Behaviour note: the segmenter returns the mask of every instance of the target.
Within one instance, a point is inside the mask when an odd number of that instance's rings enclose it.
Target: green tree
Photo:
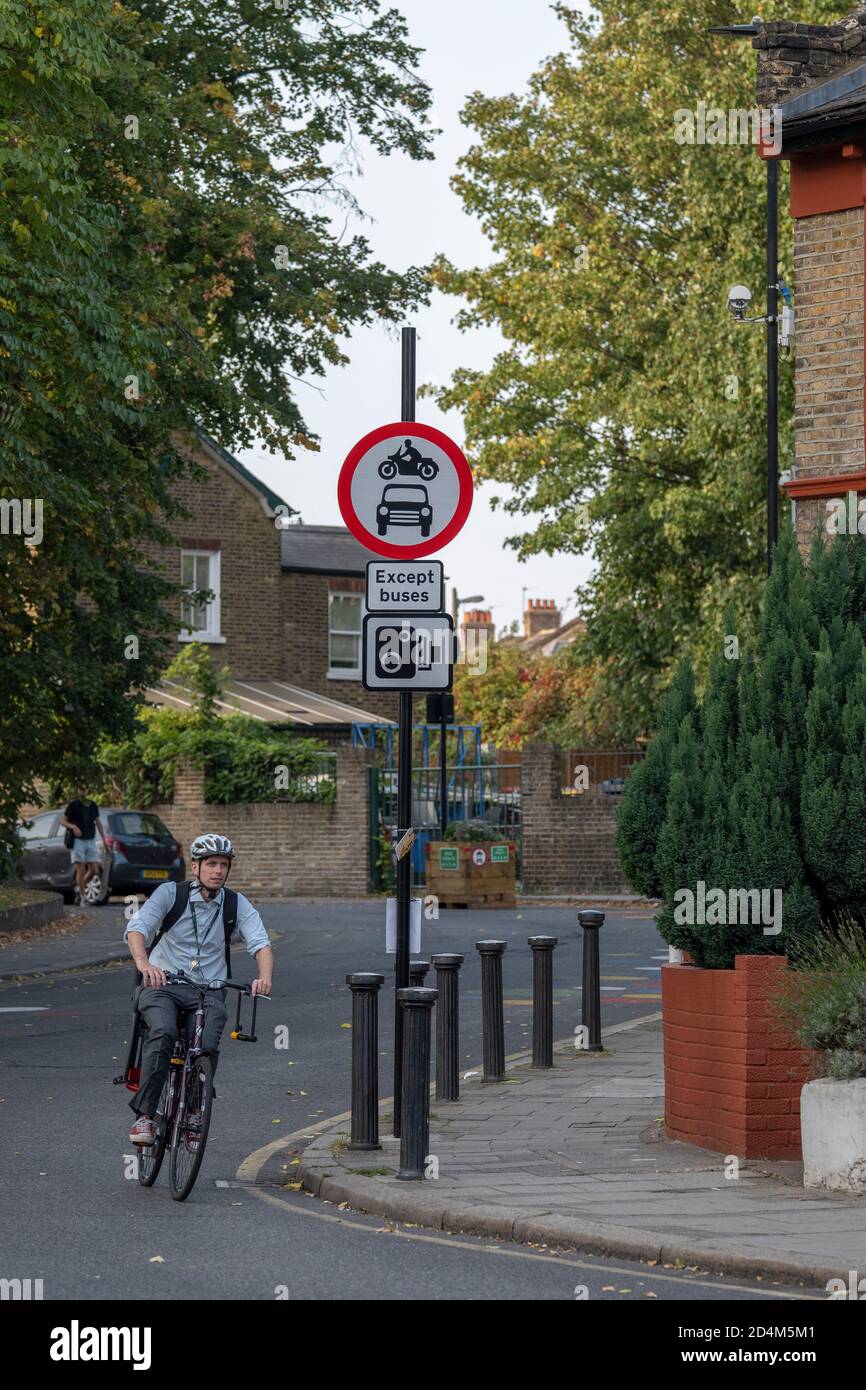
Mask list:
[[[623,874],[635,890],[647,897],[660,897],[663,890],[663,880],[657,858],[659,834],[665,821],[673,755],[678,733],[684,718],[696,710],[694,680],[691,664],[687,659],[680,663],[673,681],[660,704],[657,734],[649,746],[644,759],[633,768],[626,782],[623,802],[617,817],[616,845]]]
[[[826,629],[822,629],[820,646],[815,665],[815,678],[807,706],[807,747],[801,791],[802,834],[806,860],[822,891],[822,906],[827,917],[845,910],[862,915],[866,906],[866,848],[863,836],[863,813],[866,806],[866,738],[863,733],[866,722],[866,648],[858,627],[851,622],[835,654]]]
[[[673,916],[677,893],[683,890],[695,892],[698,880],[706,878],[706,847],[703,827],[704,805],[704,783],[699,741],[696,735],[696,713],[685,715],[679,727],[671,761],[671,773],[664,821],[659,831],[656,858],[665,901],[657,920],[660,932],[672,945],[694,947],[696,928],[677,924]]]
[[[752,49],[707,31],[732,17],[723,0],[670,0],[662,8],[637,0],[598,0],[587,14],[561,3],[566,51],[548,59],[529,79],[528,95],[471,95],[462,117],[476,138],[452,184],[491,242],[493,263],[465,270],[440,259],[434,277],[442,290],[465,297],[461,326],[496,325],[507,341],[488,371],[461,369],[437,395],[441,405],[461,410],[477,477],[509,488],[504,507],[520,525],[511,542],[520,554],[594,551],[598,572],[579,597],[589,626],[586,660],[600,662],[616,693],[626,739],[653,729],[657,700],[683,650],[690,650],[703,684],[720,613],[728,600],[737,605],[741,641],[752,637],[765,564],[765,372],[762,334],[734,324],[723,308],[727,286],[743,280],[760,296],[764,270],[765,177],[753,146],[676,143],[677,110],[696,111],[698,101],[725,109],[750,106],[756,89]],[[780,382],[781,456],[792,446],[792,372],[783,363]],[[839,9],[828,0],[802,0],[796,15],[806,21],[835,21]],[[781,265],[791,265],[791,224],[782,223]],[[772,3],[761,9],[765,20],[790,11]]]
[[[425,118],[431,95],[414,70],[417,58],[401,16],[371,0],[293,0],[291,7],[262,6],[255,0],[144,0],[135,8],[105,0],[0,0],[0,480],[4,505],[33,504],[27,525],[19,514],[3,528],[0,578],[0,874],[13,866],[17,806],[35,798],[34,778],[88,775],[97,738],[131,730],[137,692],[154,681],[164,661],[172,586],[140,567],[141,542],[167,540],[162,518],[172,515],[171,484],[188,470],[177,450],[201,425],[231,447],[261,439],[287,456],[310,440],[292,384],[346,358],[339,340],[373,319],[395,321],[425,293],[425,276],[417,268],[398,275],[372,259],[364,237],[342,238],[328,218],[328,199],[348,199],[342,178],[359,132],[378,149],[428,158]]]

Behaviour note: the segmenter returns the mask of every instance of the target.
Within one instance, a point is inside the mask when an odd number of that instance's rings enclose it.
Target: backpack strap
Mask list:
[[[179,919],[187,907],[192,886],[192,879],[177,884],[174,902],[164,917],[158,932],[147,952],[148,957],[161,938]]]
[[[225,955],[227,974],[227,979],[231,979],[230,940],[237,924],[238,906],[238,893],[225,887],[224,891],[223,920],[225,939]]]

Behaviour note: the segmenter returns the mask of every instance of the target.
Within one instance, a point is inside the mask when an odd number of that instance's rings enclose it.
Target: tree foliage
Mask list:
[[[618,829],[618,846],[626,877],[642,893],[653,885],[664,901],[658,927],[669,942],[690,951],[699,965],[730,966],[735,954],[804,951],[822,923],[831,930],[841,917],[866,924],[866,854],[861,827],[866,808],[866,612],[860,580],[866,541],[860,535],[815,542],[809,568],[804,570],[792,531],[785,529],[776,548],[773,574],[765,586],[755,649],[721,653],[712,663],[708,687],[695,714],[686,714],[672,739],[667,711],[675,706],[673,690],[661,707],[660,729],[643,763],[629,778]],[[676,913],[685,890],[699,898],[701,881],[706,891],[721,890],[729,907],[731,890],[781,895],[781,932],[765,932],[766,921],[746,920],[686,920]],[[653,846],[652,824],[661,825]]]
[[[170,485],[187,469],[177,449],[201,426],[231,448],[262,439],[274,452],[312,444],[292,384],[346,358],[339,339],[373,318],[395,321],[426,292],[420,269],[397,274],[372,259],[364,237],[342,237],[328,217],[328,199],[348,199],[341,183],[361,133],[378,149],[428,158],[425,120],[431,94],[414,72],[417,56],[400,15],[372,0],[300,0],[263,7],[255,0],[143,0],[133,8],[111,0],[0,0],[0,498],[41,505],[41,530],[4,522],[0,563],[0,847],[10,868],[16,807],[35,797],[33,779],[87,770],[100,731],[122,734],[134,717],[133,693],[155,680],[172,626],[165,607],[173,588],[139,566],[142,542],[168,539],[160,518],[171,514]],[[125,655],[130,634],[138,639],[137,656]]]
[[[616,698],[624,738],[653,729],[658,698],[679,658],[689,650],[703,685],[719,620],[726,603],[736,605],[741,640],[748,635],[758,608],[765,547],[765,377],[763,333],[734,323],[724,309],[729,284],[748,282],[759,305],[765,277],[765,171],[752,145],[676,143],[677,110],[751,108],[755,97],[755,59],[750,47],[707,31],[732,19],[723,0],[671,0],[661,8],[636,0],[597,0],[589,14],[558,4],[568,46],[530,77],[527,95],[472,94],[462,116],[476,138],[453,183],[469,214],[478,218],[493,247],[492,264],[463,270],[441,258],[434,271],[439,287],[468,301],[458,319],[464,328],[494,324],[507,341],[488,371],[460,369],[437,395],[441,406],[461,409],[477,477],[508,487],[503,506],[523,527],[511,540],[519,554],[593,551],[598,571],[579,597],[589,627],[586,660],[598,662]],[[792,449],[792,371],[783,361],[780,382],[781,457]],[[796,18],[820,23],[839,17],[830,0],[802,0]],[[791,224],[782,222],[781,266],[790,269]],[[773,3],[761,8],[765,21],[778,11]]]
[[[613,712],[598,702],[590,708],[590,692],[598,673],[582,664],[571,644],[550,657],[525,649],[517,642],[499,641],[487,646],[487,668],[482,674],[463,662],[455,666],[455,709],[458,723],[481,723],[483,739],[501,749],[519,749],[528,741],[541,740],[572,747],[614,747],[616,722]]]

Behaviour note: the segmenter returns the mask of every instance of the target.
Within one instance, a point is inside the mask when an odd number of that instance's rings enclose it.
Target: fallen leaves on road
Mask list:
[[[282,1188],[290,1190],[300,1190],[302,1186],[301,1182],[296,1181],[294,1182],[288,1182],[280,1185]]]
[[[343,1023],[340,1025],[341,1029],[351,1029],[352,1025],[349,1023]]]
[[[149,1259],[149,1263],[165,1263],[165,1259],[160,1255],[155,1255]]]

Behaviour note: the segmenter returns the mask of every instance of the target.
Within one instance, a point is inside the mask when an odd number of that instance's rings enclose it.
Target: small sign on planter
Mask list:
[[[442,870],[459,870],[459,850],[457,846],[440,846],[439,851],[439,868]]]
[[[490,857],[492,863],[503,862],[508,862],[509,858],[509,846],[505,844],[503,845],[495,845],[491,847]]]

